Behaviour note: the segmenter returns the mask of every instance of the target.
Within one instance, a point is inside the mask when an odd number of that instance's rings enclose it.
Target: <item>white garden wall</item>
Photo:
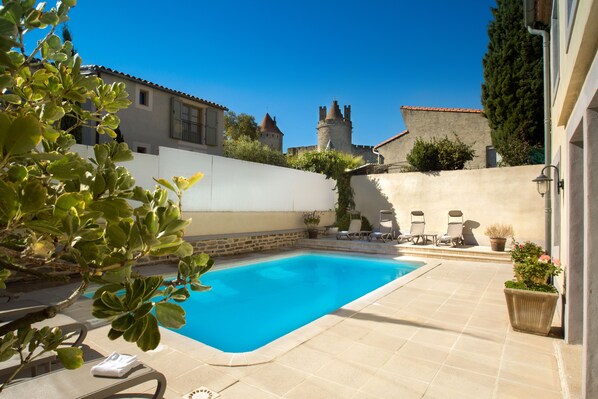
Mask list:
[[[128,168],[136,180],[137,184],[147,189],[153,189],[156,185],[153,177],[169,179],[173,176],[189,177],[198,171],[204,173],[204,178],[184,194],[183,201],[183,209],[186,217],[192,217],[195,221],[187,230],[188,236],[284,230],[303,228],[302,212],[317,210],[326,212],[321,222],[321,226],[331,224],[334,220],[333,210],[336,200],[335,181],[326,179],[323,175],[291,169],[164,147],[160,147],[159,155],[135,154],[135,160],[121,164]],[[93,148],[77,144],[73,149],[85,157],[93,157]]]

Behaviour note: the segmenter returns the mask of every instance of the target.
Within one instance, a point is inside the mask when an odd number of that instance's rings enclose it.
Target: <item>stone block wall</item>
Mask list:
[[[234,255],[292,247],[296,244],[297,240],[307,237],[307,230],[303,229],[253,233],[204,236],[186,237],[186,240],[192,244],[196,253],[205,253],[213,257],[229,255]],[[169,256],[165,257],[148,257],[140,260],[139,265],[148,265],[162,263],[174,262],[176,258]]]
[[[215,236],[208,238],[198,237],[194,239],[188,239],[198,253],[205,253],[212,256],[234,255],[275,249],[294,246],[298,239],[307,238],[307,231],[304,229],[293,231],[251,233],[247,235]]]

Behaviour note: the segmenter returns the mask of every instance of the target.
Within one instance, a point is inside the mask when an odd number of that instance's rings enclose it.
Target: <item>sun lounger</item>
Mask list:
[[[411,211],[411,224],[409,233],[400,234],[397,238],[398,244],[405,240],[406,242],[410,241],[414,244],[417,244],[421,239],[422,241],[425,229],[425,219],[423,211]]]
[[[100,359],[85,363],[80,368],[73,370],[59,370],[48,373],[41,376],[17,382],[5,388],[3,392],[7,397],[22,398],[69,398],[102,399],[149,381],[157,381],[157,388],[151,397],[157,399],[163,397],[166,387],[166,380],[164,375],[144,364],[138,365],[121,378],[94,377],[91,373],[91,368],[104,360]],[[144,391],[148,388],[144,387]]]
[[[63,314],[58,314],[54,317],[37,323],[32,324],[32,328],[41,328],[45,326],[55,327],[59,327],[64,335],[73,335],[63,345],[80,347],[83,342],[87,334],[87,327],[68,316]],[[27,300],[16,300],[0,304],[0,326],[27,314],[45,308],[46,306],[37,301]],[[46,372],[51,371],[52,365],[58,361],[57,356],[54,352],[47,352],[30,362],[24,367],[23,372],[30,372],[30,376],[37,376],[40,367],[44,367]],[[12,358],[0,363],[0,381],[4,377],[11,375],[20,365],[20,357],[16,355]]]
[[[379,240],[386,242],[386,240],[392,240],[393,238],[392,230],[393,226],[393,212],[389,210],[381,210],[379,218],[379,230],[371,233],[368,236],[368,240],[370,241],[374,239]]]
[[[454,246],[461,245],[463,244],[463,213],[458,210],[451,210],[448,214],[448,220],[447,233],[437,238],[436,243],[437,246],[441,244],[446,244]]]
[[[354,238],[359,238],[361,235],[361,230],[362,222],[361,218],[357,219],[351,219],[349,227],[347,231],[339,231],[337,235],[336,236],[337,240],[339,239],[346,238],[350,240]]]

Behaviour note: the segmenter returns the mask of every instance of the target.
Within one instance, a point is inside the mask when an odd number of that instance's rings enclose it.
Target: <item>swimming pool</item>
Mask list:
[[[225,352],[239,353],[255,350],[284,335],[422,266],[422,262],[402,262],[365,257],[312,254],[301,254],[254,264],[209,272],[202,277],[202,283],[213,286],[211,291],[193,295],[182,304],[186,312],[187,325],[173,331]]]

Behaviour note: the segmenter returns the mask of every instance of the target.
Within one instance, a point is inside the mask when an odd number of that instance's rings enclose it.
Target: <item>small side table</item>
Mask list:
[[[437,243],[438,233],[429,233],[427,234],[423,234],[423,244],[427,244],[428,241],[431,241],[435,246]]]

